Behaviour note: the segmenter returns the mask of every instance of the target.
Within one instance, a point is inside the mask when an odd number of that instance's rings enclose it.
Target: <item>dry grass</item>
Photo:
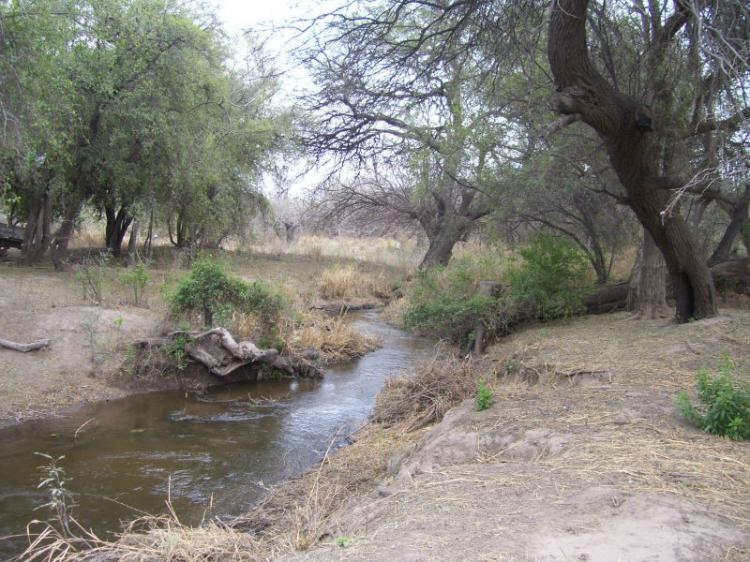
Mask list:
[[[132,522],[118,539],[110,540],[103,539],[72,520],[71,534],[60,532],[54,525],[36,521],[29,525],[28,533],[30,544],[24,552],[11,560],[14,562],[109,562],[201,562],[225,560],[240,562],[256,561],[263,558],[260,554],[265,552],[266,545],[249,534],[234,529],[215,520],[200,527],[190,527],[182,524],[173,512],[169,515],[159,517],[147,516]]]
[[[250,245],[249,249],[258,253],[280,256],[285,255],[306,257],[313,260],[320,260],[334,258],[352,259],[361,262],[385,265],[407,271],[412,270],[417,266],[425,250],[413,239],[400,239],[377,237],[353,237],[339,236],[334,238],[314,235],[303,235],[290,244],[276,237],[270,237],[263,241]]]
[[[439,353],[431,360],[423,363],[417,367],[414,376],[406,378],[389,379],[377,399],[372,418],[374,422],[389,424],[407,421],[407,428],[411,431],[439,421],[449,409],[475,394],[478,374],[477,361],[469,358],[460,359],[455,356]]]
[[[335,266],[324,271],[317,284],[318,290],[321,297],[328,300],[334,300],[373,297],[378,298],[389,298],[392,292],[391,284],[382,273],[367,272],[357,267],[350,265],[344,266]]]
[[[328,364],[360,357],[379,347],[381,342],[375,337],[364,334],[357,330],[344,316],[332,317],[317,313],[304,313],[303,326],[291,332],[285,340],[288,347],[293,354],[300,355],[308,349],[314,349],[320,352],[321,360]]]

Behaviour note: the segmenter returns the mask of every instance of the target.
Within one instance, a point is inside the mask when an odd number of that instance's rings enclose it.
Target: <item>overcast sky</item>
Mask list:
[[[227,32],[232,36],[241,37],[243,31],[249,29],[268,30],[273,27],[280,27],[302,18],[308,18],[323,10],[323,6],[331,4],[331,0],[316,1],[312,0],[212,0]],[[293,90],[299,89],[306,78],[303,71],[297,69],[289,73],[291,62],[284,56],[294,34],[290,31],[271,34],[265,46],[269,54],[276,58],[278,67],[289,72],[281,81],[282,89],[287,91],[281,95],[292,97]],[[265,177],[264,188],[270,195],[280,187],[288,189],[291,195],[299,196],[323,178],[320,172],[313,171],[306,174],[291,185],[276,186],[270,177]],[[292,165],[292,175],[301,172],[303,164]],[[238,39],[238,54],[241,58],[244,47]]]

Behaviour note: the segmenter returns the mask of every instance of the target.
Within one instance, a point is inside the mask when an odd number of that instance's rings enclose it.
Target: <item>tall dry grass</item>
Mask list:
[[[326,269],[322,274],[317,284],[319,293],[322,298],[330,300],[374,297],[379,298],[389,298],[392,292],[392,284],[382,272],[368,272],[351,265],[337,266]]]
[[[361,332],[343,317],[332,318],[321,314],[311,313],[304,314],[303,325],[290,333],[285,339],[286,344],[293,355],[301,355],[310,349],[318,350],[322,362],[328,364],[360,357],[378,348],[381,343],[379,339]]]
[[[408,271],[412,270],[419,264],[425,249],[414,239],[402,239],[379,237],[350,237],[344,236],[330,237],[314,235],[304,235],[290,243],[276,237],[272,237],[250,244],[248,249],[261,254],[305,256],[314,260],[335,258],[352,259],[357,261],[385,265]]]

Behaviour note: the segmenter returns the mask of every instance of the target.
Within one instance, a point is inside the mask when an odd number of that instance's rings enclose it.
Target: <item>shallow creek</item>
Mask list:
[[[84,525],[103,535],[121,530],[121,521],[131,520],[144,513],[156,514],[165,512],[168,493],[181,522],[197,524],[205,514],[226,515],[242,513],[272,485],[309,468],[322,458],[332,440],[335,448],[346,444],[348,436],[366,419],[386,378],[400,373],[429,351],[431,344],[382,322],[374,311],[352,315],[360,330],[380,336],[383,347],[356,361],[329,368],[323,381],[268,381],[220,388],[201,398],[171,391],[131,396],[121,400],[87,406],[63,416],[28,422],[0,431],[0,537],[23,533],[28,520],[48,518],[48,511],[34,509],[49,500],[45,490],[36,488],[44,473],[37,467],[48,462],[34,452],[66,457],[59,463],[66,471],[66,487],[74,494],[74,516]],[[1,540],[0,560],[17,551],[24,541]],[[271,405],[252,405],[243,398],[274,398]]]

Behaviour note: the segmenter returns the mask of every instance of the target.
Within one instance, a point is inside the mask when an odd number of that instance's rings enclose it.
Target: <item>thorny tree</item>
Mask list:
[[[519,160],[525,150],[515,123],[509,117],[512,104],[501,96],[495,74],[488,71],[481,52],[471,47],[476,34],[457,30],[449,36],[424,34],[441,12],[426,4],[412,6],[402,11],[399,7],[365,2],[322,18],[322,28],[305,58],[316,80],[317,92],[307,100],[308,109],[317,114],[306,140],[319,157],[334,158],[341,173],[320,186],[319,199],[331,215],[380,213],[398,221],[419,225],[430,241],[421,268],[449,263],[455,243],[465,238],[492,209],[503,188],[503,169]],[[506,76],[521,74],[510,58],[504,61]]]

